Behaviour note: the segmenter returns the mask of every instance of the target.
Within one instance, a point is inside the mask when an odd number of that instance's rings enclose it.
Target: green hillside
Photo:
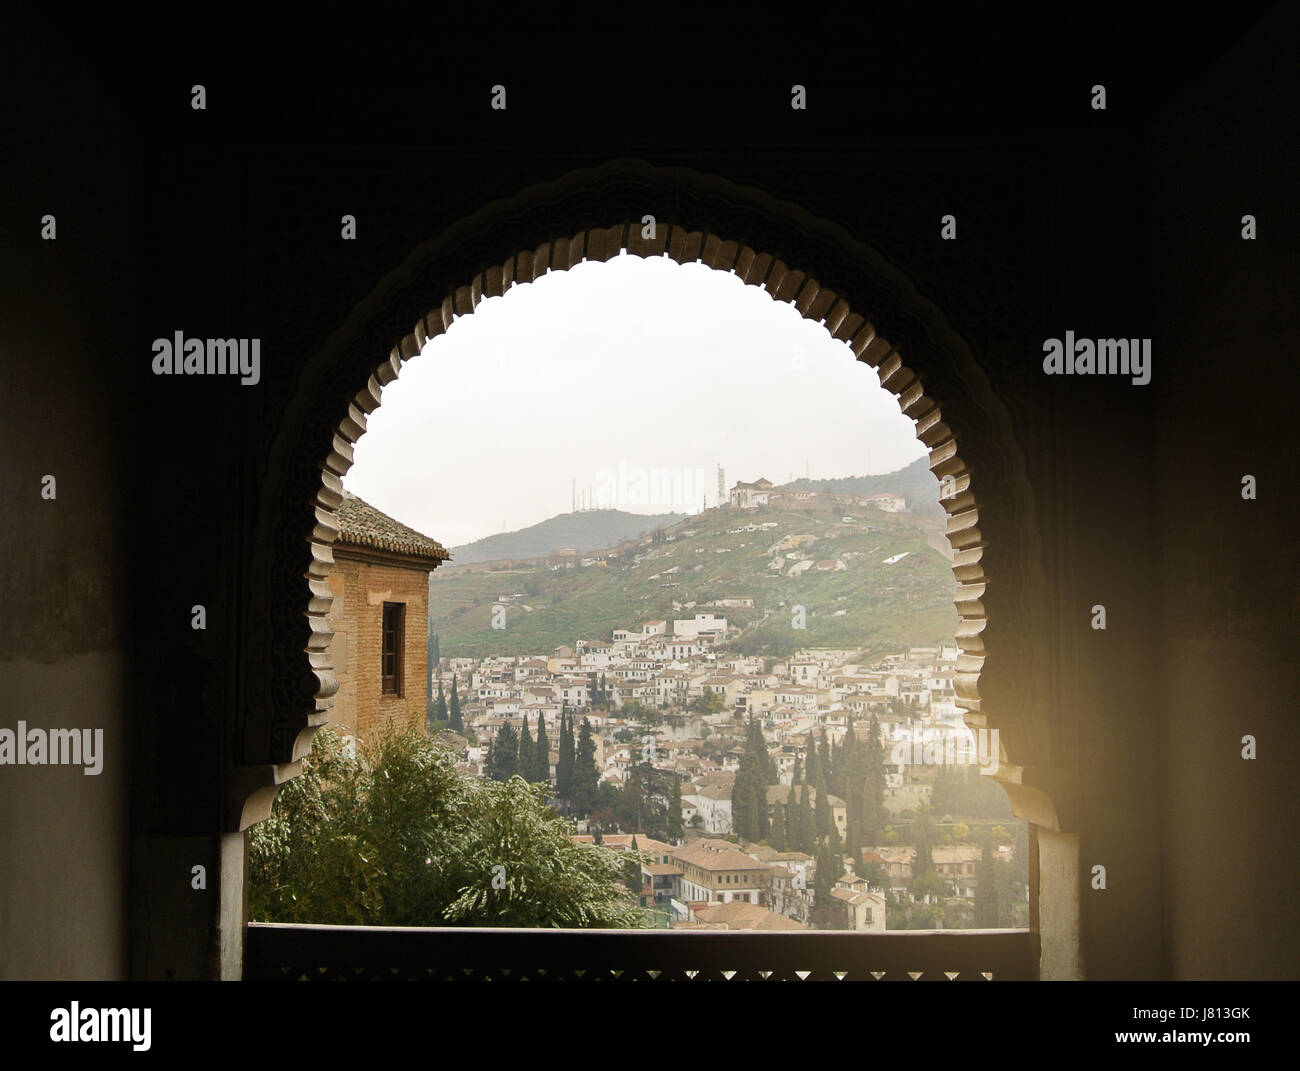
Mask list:
[[[634,628],[648,620],[708,612],[710,600],[731,597],[753,597],[754,609],[721,608],[714,610],[744,630],[729,643],[729,649],[743,653],[782,655],[810,646],[883,649],[951,641],[956,629],[955,582],[949,562],[928,544],[935,532],[912,514],[886,514],[871,508],[853,507],[849,524],[832,512],[713,509],[669,528],[670,541],[642,543],[620,555],[608,554],[605,566],[554,570],[545,565],[457,574],[434,572],[429,584],[431,627],[438,633],[442,657],[545,653],[577,639],[608,639],[614,628]],[[796,576],[785,575],[796,562],[783,556],[788,552],[807,553],[814,560],[846,559],[843,571],[808,571]],[[491,629],[493,606],[504,606],[506,628]],[[792,607],[805,607],[805,629],[792,628]],[[767,523],[776,525],[765,531],[728,533],[728,529]],[[805,543],[793,551],[775,546],[789,537],[803,537]],[[906,551],[906,557],[887,565],[885,560]]]
[[[671,513],[656,515],[638,514],[612,510],[591,510],[559,515],[521,530],[493,535],[465,545],[451,548],[453,564],[465,564],[544,557],[566,548],[584,552],[612,546],[623,540],[636,537],[684,519],[685,514]]]

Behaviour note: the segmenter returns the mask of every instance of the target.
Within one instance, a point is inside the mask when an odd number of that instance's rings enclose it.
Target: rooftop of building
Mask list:
[[[683,862],[690,863],[707,870],[727,871],[744,870],[759,871],[768,869],[766,865],[743,852],[730,842],[708,839],[702,839],[672,852],[673,857]]]
[[[435,540],[405,525],[377,509],[357,496],[345,491],[343,500],[337,511],[339,533],[337,542],[346,545],[365,547],[439,562],[449,560],[451,556],[445,547]]]
[[[710,928],[715,927],[733,930],[807,930],[806,925],[765,908],[742,901],[734,901],[730,903],[714,904],[694,909],[694,920]]]

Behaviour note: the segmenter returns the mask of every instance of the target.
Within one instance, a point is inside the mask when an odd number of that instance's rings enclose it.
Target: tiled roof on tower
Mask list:
[[[344,492],[344,498],[337,511],[339,530],[338,543],[371,548],[442,562],[450,559],[450,554],[442,544],[395,520],[351,493]]]

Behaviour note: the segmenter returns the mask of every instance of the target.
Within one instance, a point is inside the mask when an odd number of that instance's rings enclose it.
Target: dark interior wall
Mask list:
[[[10,37],[0,48],[5,66],[25,92],[5,92],[0,189],[0,399],[5,454],[0,476],[0,727],[100,729],[103,733],[103,772],[89,777],[77,766],[0,766],[0,979],[127,977],[128,788],[131,757],[127,694],[131,673],[128,556],[133,493],[128,462],[132,452],[131,381],[133,294],[126,170],[117,148],[118,119],[95,81],[78,64],[37,60]],[[56,239],[41,240],[42,216],[55,216]],[[45,475],[56,477],[54,500],[40,496]]]
[[[300,550],[311,526],[307,501],[277,502],[273,450],[312,357],[413,249],[496,199],[620,157],[723,176],[837,223],[908,275],[971,349],[1015,428],[1010,455],[972,445],[975,485],[1001,489],[980,522],[990,544],[988,708],[1058,726],[1039,762],[1052,766],[1064,827],[1080,833],[1083,868],[1107,866],[1107,891],[1082,890],[1084,968],[1094,978],[1293,974],[1294,948],[1267,935],[1274,924],[1296,931],[1283,880],[1266,881],[1272,821],[1287,813],[1288,653],[1295,584],[1284,567],[1282,390],[1222,385],[1212,361],[1224,336],[1285,377],[1296,331],[1285,182],[1264,183],[1288,117],[1257,110],[1286,66],[1244,53],[1210,85],[1178,92],[1209,65],[1219,38],[1180,43],[1153,33],[1124,47],[1038,55],[999,72],[954,51],[879,58],[871,69],[801,67],[799,76],[691,66],[665,82],[613,63],[603,92],[566,64],[490,65],[339,73],[309,54],[294,64],[247,62],[238,73],[161,53],[138,71],[88,47],[24,109],[22,150],[43,166],[16,174],[3,216],[5,406],[12,443],[0,540],[20,569],[5,573],[5,717],[88,725],[91,709],[119,734],[133,711],[131,853],[125,835],[127,767],[97,779],[63,770],[0,770],[0,941],[4,976],[118,976],[126,970],[125,879],[133,855],[135,974],[151,977],[210,973],[215,905],[188,890],[189,864],[215,865],[215,837],[229,824],[228,772],[258,748],[237,730],[267,653],[263,593],[248,578],[263,515],[303,517],[273,535]],[[262,384],[150,375],[150,340],[174,333],[262,338]],[[1153,383],[1042,376],[1042,339],[1069,331],[1088,337],[1155,337]],[[518,244],[467,253],[472,275],[527,244],[558,236],[581,211],[569,207],[514,220]],[[1256,244],[1233,242],[1243,208],[1226,211],[1221,241],[1209,227],[1234,185],[1272,205]],[[1261,759],[1248,769],[1234,765],[1243,676],[1265,701],[1239,717],[1260,726]],[[84,225],[43,246],[36,223],[52,190]],[[40,512],[39,475],[59,464],[73,477],[59,480],[61,528]],[[675,220],[692,201],[665,180],[644,210]],[[623,195],[591,188],[591,225],[609,225]],[[810,113],[788,112],[788,83],[810,80]],[[1204,565],[1232,544],[1266,567]],[[486,85],[509,81],[510,111],[489,115]],[[1240,503],[1238,468],[1260,475],[1261,502]],[[1206,871],[1234,893],[1207,919]],[[1087,87],[1104,79],[1111,89],[1108,113],[1087,109]],[[937,397],[960,431],[960,383]],[[208,82],[209,111],[189,111],[189,85]],[[959,241],[939,241],[939,216],[958,215]],[[339,241],[339,216],[357,215],[359,240]],[[1199,486],[1193,506],[1180,476],[1189,457]],[[269,581],[305,595],[303,576],[291,571]],[[189,630],[192,604],[208,607],[208,630]],[[1107,606],[1108,631],[1088,627],[1093,604]],[[331,384],[340,410],[362,382]],[[1209,473],[1228,497],[1212,512]],[[80,328],[54,339],[49,325],[71,321]],[[122,615],[131,605],[142,627],[126,632]],[[393,342],[414,322],[393,320]]]
[[[1296,812],[1294,761],[1298,752],[1296,634],[1298,614],[1295,550],[1294,441],[1300,345],[1300,226],[1295,200],[1300,174],[1300,101],[1294,69],[1294,43],[1300,36],[1300,14],[1293,4],[1277,11],[1178,96],[1153,124],[1151,186],[1154,305],[1164,356],[1158,452],[1143,463],[1156,468],[1163,599],[1156,649],[1163,693],[1159,762],[1163,778],[1165,972],[1176,978],[1295,978],[1300,957],[1300,906],[1294,893],[1298,864],[1290,827]],[[1257,216],[1258,239],[1242,240],[1242,215]],[[1258,479],[1258,500],[1242,500],[1242,476]],[[1257,759],[1241,758],[1246,734],[1257,739]]]

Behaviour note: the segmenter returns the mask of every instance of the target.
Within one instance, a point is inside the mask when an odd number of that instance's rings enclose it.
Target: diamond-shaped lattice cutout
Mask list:
[[[836,980],[844,980],[848,971],[838,970],[833,972]]]
[[[694,980],[698,974],[698,970],[686,970],[684,972],[688,980]]]
[[[799,980],[806,980],[811,973],[810,971],[794,971]]]
[[[734,970],[725,970],[721,972],[724,979],[729,981],[733,979],[737,972]]]
[[[981,972],[981,977],[985,980],[993,980],[993,972]]]
[[[773,972],[770,970],[760,970],[758,973],[762,980],[769,980]]]
[[[957,971],[944,971],[943,973],[948,980],[956,980],[961,972]]]
[[[913,980],[919,980],[922,976],[924,972],[920,971],[910,971],[906,973]]]
[[[882,971],[871,971],[869,972],[874,980],[880,980],[884,978],[886,972]]]
[[[645,973],[653,980],[657,980],[660,977],[661,971],[657,970],[649,970]]]

